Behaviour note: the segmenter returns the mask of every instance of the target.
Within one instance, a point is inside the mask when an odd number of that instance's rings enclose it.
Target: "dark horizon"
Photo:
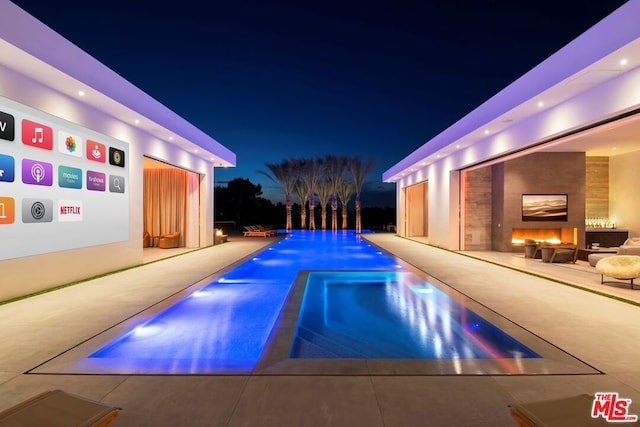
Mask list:
[[[156,2],[115,0],[108,2],[14,0],[22,8],[237,154],[237,168],[216,169],[216,183],[244,176],[262,185],[268,198],[278,199],[276,186],[257,173],[268,162],[275,163],[290,157],[311,157],[332,154],[376,158],[376,166],[367,180],[371,199],[388,203],[395,185],[381,182],[382,173],[614,11],[625,1],[583,3],[573,0],[565,2],[542,1],[524,4],[503,0],[482,3],[465,1],[434,4],[412,1],[363,3],[351,1],[304,4],[287,0],[273,4],[252,0],[241,2],[182,2],[180,7],[160,8]]]

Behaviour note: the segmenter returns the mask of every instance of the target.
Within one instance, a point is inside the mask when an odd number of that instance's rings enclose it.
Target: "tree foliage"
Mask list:
[[[338,230],[338,208],[342,209],[342,228],[347,229],[347,216],[349,199],[355,191],[356,197],[356,217],[355,221],[356,231],[361,231],[361,195],[364,184],[375,163],[373,159],[356,157],[328,155],[323,157],[297,159],[292,157],[276,164],[266,163],[267,168],[271,171],[271,174],[261,171],[257,171],[282,186],[285,193],[287,212],[287,229],[292,228],[291,214],[292,210],[291,193],[295,192],[298,196],[300,207],[301,226],[306,229],[306,218],[308,218],[309,228],[315,230],[315,223],[316,213],[315,209],[316,197],[320,205],[321,217],[321,227],[325,230],[327,219],[327,206],[331,206],[331,229]],[[308,205],[308,217],[306,211]]]
[[[226,186],[216,186],[214,203],[215,221],[220,222],[227,223],[232,221],[236,223],[236,228],[246,225],[255,224],[277,224],[280,215],[278,206],[273,204],[270,200],[262,197],[262,186],[259,184],[253,184],[248,178],[236,178],[228,182]]]

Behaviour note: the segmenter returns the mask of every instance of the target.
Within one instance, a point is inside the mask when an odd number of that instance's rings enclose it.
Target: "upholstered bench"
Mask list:
[[[640,277],[640,256],[634,255],[616,255],[614,256],[606,257],[597,262],[596,269],[601,275],[601,283],[604,283],[604,275],[620,280],[630,280],[632,290],[633,288],[633,280]]]
[[[592,253],[588,255],[588,261],[590,266],[595,267],[598,262],[599,261],[604,258],[617,255],[614,253]]]

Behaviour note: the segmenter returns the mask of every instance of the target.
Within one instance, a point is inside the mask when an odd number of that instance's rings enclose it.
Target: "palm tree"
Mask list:
[[[301,220],[301,224],[300,228],[305,230],[306,226],[306,206],[307,191],[305,186],[301,177],[299,177],[296,181],[294,185],[294,190],[299,200],[301,207],[300,216]]]
[[[267,168],[271,171],[272,175],[264,171],[259,171],[257,172],[265,176],[274,182],[281,185],[285,193],[286,209],[286,224],[285,228],[288,232],[292,230],[292,209],[291,196],[297,177],[292,162],[289,160],[284,160],[280,163],[266,163]]]
[[[347,229],[347,208],[349,200],[353,193],[354,187],[352,183],[345,180],[346,181],[342,181],[338,189],[337,194],[339,198],[342,205],[342,229],[345,230]]]
[[[330,186],[332,214],[332,230],[337,230],[337,207],[338,209],[337,192],[339,187],[344,178],[344,172],[346,168],[346,158],[338,156],[328,155],[325,158],[325,174]]]
[[[327,210],[327,206],[331,192],[331,186],[328,180],[324,176],[320,181],[318,185],[317,191],[320,207],[321,205],[321,229],[326,231]]]
[[[349,159],[348,163],[353,182],[356,195],[355,205],[356,215],[356,232],[361,232],[361,203],[360,196],[365,181],[368,175],[371,171],[375,163],[375,160],[371,158],[363,159],[354,156]]]
[[[300,164],[301,168],[300,173],[300,178],[306,191],[309,205],[309,230],[316,230],[315,221],[315,194],[317,191],[319,183],[322,177],[323,172],[321,159],[314,158],[309,160],[303,159],[300,160]]]

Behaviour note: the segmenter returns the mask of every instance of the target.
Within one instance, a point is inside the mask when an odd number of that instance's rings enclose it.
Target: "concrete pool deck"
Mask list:
[[[632,399],[630,414],[640,414],[640,307],[513,270],[519,268],[631,300],[640,301],[640,290],[632,291],[625,285],[600,284],[600,276],[580,265],[548,265],[513,254],[473,253],[469,255],[490,259],[491,263],[383,233],[365,236],[368,240],[603,372],[595,375],[446,376],[344,375],[163,376],[24,374],[37,366],[217,272],[273,242],[273,238],[236,238],[229,242],[0,306],[0,411],[46,390],[60,388],[67,392],[123,408],[113,426],[300,426],[333,425],[401,426],[414,425],[457,426],[514,426],[507,405],[604,391],[617,391],[621,397]]]

